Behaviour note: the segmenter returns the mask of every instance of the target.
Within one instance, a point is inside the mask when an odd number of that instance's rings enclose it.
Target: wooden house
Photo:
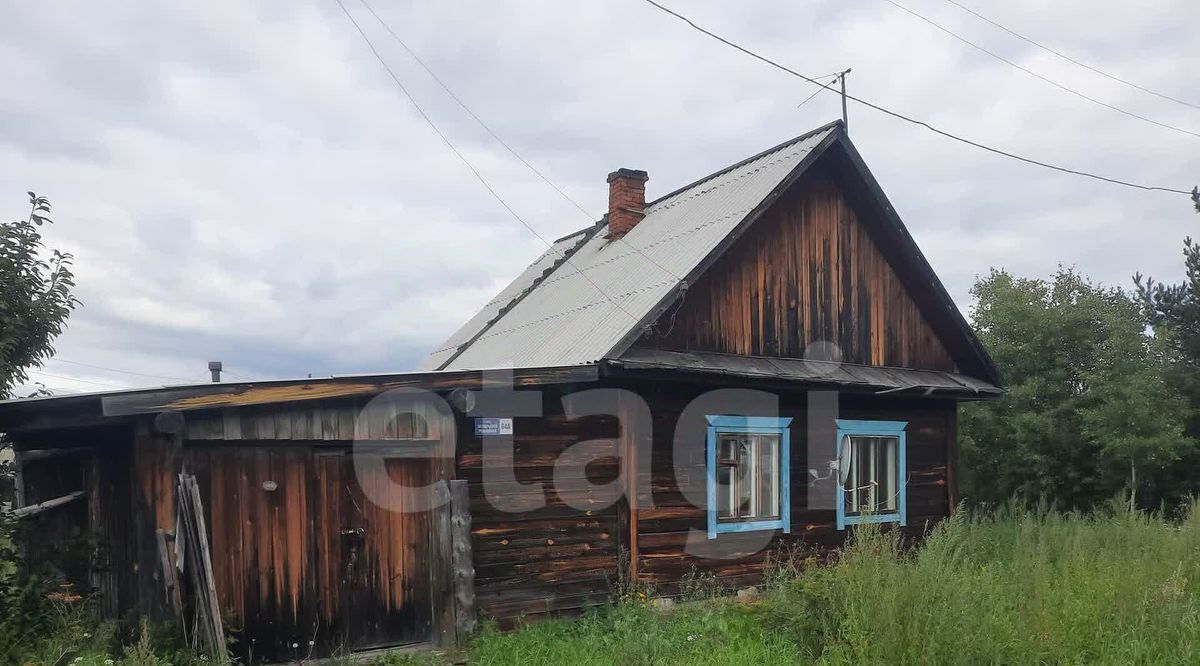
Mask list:
[[[412,373],[177,387],[12,401],[0,405],[0,427],[17,445],[19,509],[54,539],[84,528],[101,536],[91,578],[111,616],[218,616],[255,658],[293,658],[315,652],[455,639],[479,614],[507,624],[606,603],[619,575],[645,584],[661,595],[676,594],[685,575],[710,574],[731,587],[752,585],[781,549],[835,549],[859,522],[882,522],[919,536],[956,506],[956,403],[1003,396],[997,371],[838,122],[790,140],[647,203],[644,172],[622,169],[609,175],[610,211],[597,224],[560,239]],[[178,575],[178,561],[193,559],[212,573]]]

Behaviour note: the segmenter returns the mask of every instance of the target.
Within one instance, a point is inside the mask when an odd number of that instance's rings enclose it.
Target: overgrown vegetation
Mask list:
[[[1150,335],[1144,302],[1129,292],[1092,283],[1073,269],[1060,269],[1051,280],[1023,279],[995,269],[973,287],[975,329],[1003,374],[1008,394],[1004,400],[963,406],[961,413],[962,494],[969,502],[999,505],[1016,496],[1036,501],[1044,499],[1067,509],[1091,509],[1125,489],[1142,508],[1178,508],[1199,488],[1200,468],[1183,469],[1200,451],[1200,445],[1186,428],[1193,407],[1179,374],[1188,362],[1177,345],[1176,328],[1164,325]],[[1176,478],[1182,470],[1192,481]]]
[[[862,530],[836,562],[780,577],[753,603],[727,598],[690,603],[662,613],[634,603],[599,610],[576,620],[552,620],[506,634],[486,629],[471,647],[469,661],[481,664],[787,664],[811,662],[832,664],[893,663],[1112,663],[1192,664],[1200,662],[1200,512],[1193,508],[1183,522],[1170,522],[1157,515],[1129,512],[1123,501],[1092,515],[1064,514],[1044,510],[1012,511],[972,518],[962,514],[938,527],[919,551],[904,552],[893,536],[871,529]]]

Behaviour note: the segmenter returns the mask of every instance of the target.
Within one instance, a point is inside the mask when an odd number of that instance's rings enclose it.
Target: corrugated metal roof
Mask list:
[[[590,229],[557,244],[425,360],[421,367],[455,369],[567,365],[593,362],[605,357],[760,204],[768,197],[837,126],[832,124],[802,136],[673,193],[647,206],[645,217],[619,241],[605,239],[606,227]],[[574,246],[566,262],[559,259]]]
[[[435,370],[452,357],[459,346],[468,342],[485,328],[512,303],[533,286],[550,270],[581,243],[592,229],[588,228],[559,239],[550,248],[523,271],[517,278],[486,304],[435,351],[423,360],[417,369],[424,370]]]
[[[870,366],[828,361],[743,356],[708,352],[683,352],[635,348],[624,353],[620,359],[609,361],[613,366],[630,370],[657,371],[666,370],[792,381],[810,385],[852,387],[886,393],[910,391],[914,394],[923,394],[926,390],[936,394],[984,398],[996,398],[1005,395],[1003,390],[987,382],[961,374],[939,371]]]

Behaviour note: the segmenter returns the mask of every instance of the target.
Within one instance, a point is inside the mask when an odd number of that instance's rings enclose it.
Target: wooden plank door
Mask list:
[[[338,494],[340,520],[337,536],[341,558],[337,566],[340,637],[350,649],[362,649],[430,640],[432,620],[430,592],[430,511],[420,509],[420,495],[432,476],[428,458],[377,458],[368,470],[356,475],[352,459],[347,453],[336,460],[326,458],[326,468],[337,467],[327,485]],[[385,498],[383,505],[371,500],[381,496]]]
[[[292,661],[332,653],[430,640],[431,627],[429,557],[430,512],[393,511],[368,499],[374,495],[401,509],[412,508],[432,475],[429,458],[384,458],[376,470],[358,477],[349,451],[302,446],[272,445],[194,448],[188,453],[201,485],[223,622],[235,633],[237,650],[255,661]]]

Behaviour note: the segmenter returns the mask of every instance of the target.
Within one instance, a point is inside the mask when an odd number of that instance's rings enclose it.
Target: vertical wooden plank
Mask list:
[[[276,426],[274,416],[271,412],[260,409],[250,412],[253,425],[251,432],[255,433],[254,438],[261,440],[272,440],[276,438]]]
[[[224,440],[238,440],[242,439],[242,422],[238,410],[231,408],[222,409],[221,416],[224,422]]]
[[[216,663],[221,664],[228,663],[228,656],[215,583],[205,518],[198,484],[194,476],[181,473],[178,478],[178,492],[180,499],[180,513],[185,525],[185,546],[189,555],[189,561],[186,567],[192,578],[197,598],[195,604],[202,618],[202,630],[208,644],[208,650]]]
[[[160,529],[156,531],[159,558],[159,564],[164,586],[164,591],[173,622],[183,622],[183,611],[179,578],[174,556],[174,546],[169,541],[165,530]]]
[[[357,434],[356,425],[359,407],[357,403],[352,402],[337,408],[337,420],[338,434],[337,439],[343,441],[351,441],[355,439]]]
[[[291,418],[291,427],[292,431],[290,439],[297,441],[316,439],[313,435],[312,430],[312,424],[311,415],[314,409],[306,403],[300,403],[299,405],[289,410],[288,412]]]
[[[470,502],[468,484],[466,480],[452,480],[450,482],[452,550],[453,588],[455,636],[461,642],[474,631],[476,623],[476,614],[473,559],[471,539],[471,525]]]
[[[292,432],[292,417],[290,411],[278,405],[273,405],[269,414],[274,417],[275,429],[275,438],[282,440],[289,440],[293,439]]]
[[[336,440],[338,436],[337,408],[327,404],[320,407],[320,439],[327,441]]]

